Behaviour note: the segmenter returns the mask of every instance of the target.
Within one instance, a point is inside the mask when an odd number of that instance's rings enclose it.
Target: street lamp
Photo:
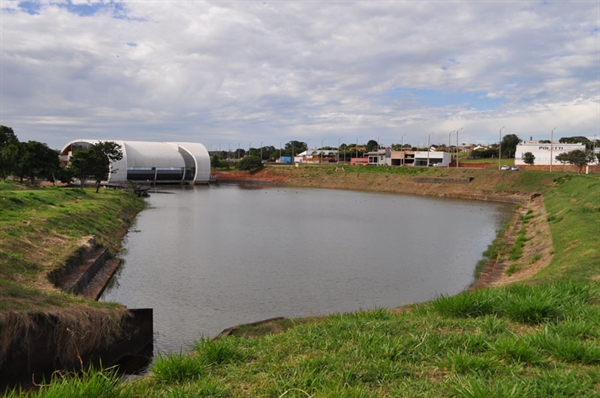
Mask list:
[[[451,159],[452,158],[451,143],[451,136],[452,132],[453,132],[455,131],[451,131],[450,133],[449,131],[449,142],[448,149],[451,155]],[[448,165],[448,168],[450,168],[450,162]]]
[[[433,132],[428,135],[428,139],[427,156],[427,167],[429,167],[430,147],[430,138],[433,133],[434,135],[434,132]]]
[[[261,141],[260,146],[261,144],[261,147],[260,156],[262,162],[263,150],[263,145],[264,141]]]
[[[228,143],[228,159],[231,159],[231,143]]]
[[[401,140],[401,148],[403,153],[402,160],[402,164],[405,165],[405,156],[404,151],[403,140],[404,136],[408,135],[407,134],[403,134],[405,135],[402,135]]]
[[[456,131],[456,168],[458,168],[459,158],[459,147],[458,132],[463,129],[462,127]]]
[[[241,143],[238,143],[238,148],[236,157],[239,161],[240,151]]]
[[[337,164],[339,164],[339,160],[340,144],[340,140],[344,137],[340,137],[339,139],[338,137],[338,147],[337,160]]]
[[[377,150],[378,152],[381,145],[380,144],[380,139],[383,135],[379,136],[378,135],[377,143],[378,145]]]
[[[556,128],[556,126],[551,132],[550,149],[550,172],[552,172],[552,168],[553,154],[553,133]]]
[[[505,126],[504,126],[500,129],[499,136],[499,160],[498,162],[499,166],[499,170],[501,170],[501,133],[503,128],[504,130]]]
[[[280,141],[279,154],[279,158],[281,163],[282,149],[282,141]]]
[[[356,140],[355,153],[355,158],[358,159],[358,139],[362,137],[358,137]],[[356,160],[355,161],[356,163]]]
[[[323,143],[325,139],[322,139],[322,143],[320,151],[320,164],[322,164],[323,147]]]

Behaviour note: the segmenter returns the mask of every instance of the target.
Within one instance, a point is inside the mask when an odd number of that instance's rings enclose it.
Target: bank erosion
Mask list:
[[[368,167],[347,168],[343,171],[318,167],[270,168],[249,177],[230,175],[230,180],[251,180],[300,186],[331,188],[461,197],[480,194],[491,200],[506,198],[516,205],[519,228],[507,228],[503,237],[494,242],[485,254],[488,258],[512,259],[514,267],[503,272],[523,276],[504,286],[464,292],[452,297],[438,297],[429,302],[392,309],[382,309],[303,319],[278,319],[265,323],[234,328],[218,339],[203,338],[190,345],[190,352],[157,357],[150,375],[131,383],[123,382],[111,371],[93,372],[74,378],[58,378],[40,390],[39,396],[82,393],[99,389],[109,396],[318,397],[535,397],[558,396],[597,397],[600,393],[600,249],[598,243],[600,224],[600,179],[596,176],[550,173],[427,169],[415,170]],[[546,225],[550,247],[545,259],[530,248],[546,233],[539,227]],[[530,200],[541,200],[536,207],[527,205]],[[541,260],[548,261],[544,267],[535,266]]]
[[[80,259],[91,238],[95,237],[96,245],[107,249],[109,257],[114,257],[120,249],[122,239],[137,214],[145,205],[143,200],[128,192],[120,190],[101,190],[99,194],[90,189],[59,187],[33,187],[0,181],[0,370],[0,386],[12,385],[22,374],[23,367],[36,368],[36,363],[46,354],[52,357],[44,359],[59,369],[64,366],[87,363],[99,351],[104,350],[122,337],[125,320],[131,316],[123,306],[111,303],[101,303],[63,291],[61,283]]]

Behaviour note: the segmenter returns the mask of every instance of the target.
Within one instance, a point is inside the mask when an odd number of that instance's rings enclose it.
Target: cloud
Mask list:
[[[137,2],[101,1],[2,2],[0,123],[13,127],[20,139],[36,139],[57,147],[72,139],[84,137],[110,139],[200,141],[209,146],[244,141],[275,143],[288,140],[325,139],[331,144],[341,137],[351,143],[360,135],[366,140],[383,135],[387,143],[421,139],[430,132],[440,130],[441,143],[448,130],[461,128],[465,142],[493,142],[501,125],[527,136],[541,136],[558,124],[565,135],[594,135],[599,131],[599,6],[597,2],[384,2],[287,2],[251,1],[243,2],[187,1]]]

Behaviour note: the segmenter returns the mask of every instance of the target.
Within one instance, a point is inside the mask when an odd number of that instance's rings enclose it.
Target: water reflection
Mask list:
[[[151,208],[141,213],[125,243],[124,265],[114,285],[104,293],[103,300],[119,301],[131,308],[154,307],[155,328],[158,332],[156,348],[162,351],[178,351],[181,346],[203,335],[213,336],[229,326],[277,316],[297,317],[380,307],[395,307],[411,302],[425,301],[439,294],[456,294],[473,283],[474,268],[482,253],[511,213],[511,206],[491,203],[344,191],[288,188],[248,189],[223,185],[219,187],[197,187],[169,190],[172,194],[152,194],[148,200]]]

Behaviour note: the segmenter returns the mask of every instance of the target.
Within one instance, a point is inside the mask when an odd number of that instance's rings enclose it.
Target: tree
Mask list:
[[[237,163],[237,167],[239,170],[246,171],[256,171],[264,167],[264,166],[261,159],[257,156],[247,156],[239,162]]]
[[[535,157],[532,152],[526,152],[525,154],[524,152],[523,159],[524,163],[528,164],[529,165],[534,165]]]
[[[5,178],[9,173],[9,163],[7,159],[6,149],[9,145],[18,143],[19,142],[12,128],[6,126],[0,125],[0,178]]]
[[[366,146],[366,151],[369,152],[373,152],[378,150],[379,145],[377,141],[373,140],[369,140]]]
[[[580,173],[585,166],[590,163],[594,162],[594,154],[590,151],[586,152],[582,150],[575,150],[568,153],[563,153],[555,157],[556,160],[561,161],[561,163],[567,162],[574,165],[578,166],[578,173]]]
[[[513,158],[516,152],[516,147],[521,141],[517,135],[513,134],[506,134],[502,139],[501,150],[501,154],[503,158]]]
[[[96,184],[96,193],[98,193],[101,181],[108,179],[108,174],[116,172],[116,170],[111,170],[110,167],[111,162],[120,161],[123,157],[122,151],[120,145],[111,141],[104,141],[93,145],[88,149],[75,152],[72,156],[70,162],[70,166],[75,177],[79,178],[83,183],[87,178],[95,180]]]
[[[592,141],[590,141],[587,137],[581,136],[573,136],[571,137],[563,137],[559,139],[559,143],[571,143],[569,144],[579,143],[584,144],[586,149],[590,150],[592,146]]]
[[[592,152],[587,152],[580,150],[575,150],[569,153],[569,162],[577,166],[579,174],[583,168],[589,163],[593,162],[593,158],[594,156]]]
[[[564,165],[564,164],[569,162],[569,154],[565,152],[566,153],[562,153],[556,156],[555,159],[560,162]]]
[[[308,150],[306,142],[297,141],[293,140],[285,144],[285,148],[282,153],[282,156],[293,156]]]
[[[7,165],[7,171],[20,178],[21,184],[26,176],[33,182],[31,183],[35,183],[36,178],[44,178],[54,181],[54,174],[59,170],[59,163],[58,152],[50,148],[46,144],[35,141],[21,142],[16,141],[7,146],[3,151]]]

